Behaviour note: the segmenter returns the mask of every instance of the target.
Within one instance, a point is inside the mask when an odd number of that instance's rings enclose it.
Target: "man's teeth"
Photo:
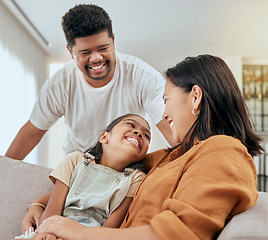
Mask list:
[[[170,128],[174,127],[173,126],[173,120],[170,124]]]
[[[101,69],[104,65],[105,64],[98,66],[91,66],[90,68],[94,70],[96,70]]]

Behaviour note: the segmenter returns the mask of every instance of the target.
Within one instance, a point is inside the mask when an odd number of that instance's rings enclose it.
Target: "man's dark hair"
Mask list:
[[[93,4],[79,4],[69,10],[62,18],[62,26],[68,46],[71,48],[75,45],[75,39],[78,38],[90,36],[107,30],[109,37],[113,37],[112,23],[110,18],[108,14],[105,10],[98,6]]]

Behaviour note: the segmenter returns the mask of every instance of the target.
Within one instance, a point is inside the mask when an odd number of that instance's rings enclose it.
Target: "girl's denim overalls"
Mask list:
[[[118,172],[110,168],[97,164],[93,161],[89,161],[85,159],[85,161],[80,161],[75,168],[73,172],[70,184],[69,192],[67,196],[63,213],[64,216],[80,222],[80,223],[89,227],[101,227],[103,224],[113,211],[118,207],[125,197],[129,189],[131,182],[131,172]]]

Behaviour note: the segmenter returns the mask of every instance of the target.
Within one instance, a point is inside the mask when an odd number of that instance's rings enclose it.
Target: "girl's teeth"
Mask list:
[[[173,126],[173,120],[170,124],[170,128],[174,127]]]
[[[138,147],[139,147],[139,144],[137,140],[133,138],[128,138],[129,141],[133,143]]]

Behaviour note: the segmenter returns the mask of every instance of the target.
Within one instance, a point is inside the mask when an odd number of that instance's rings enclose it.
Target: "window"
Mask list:
[[[33,73],[13,54],[6,48],[4,48],[0,41],[0,61],[1,71],[0,94],[0,106],[1,111],[0,130],[1,135],[0,140],[1,151],[0,154],[4,155],[6,151],[16,135],[19,130],[22,126],[28,119],[35,101],[37,95],[35,81]],[[25,160],[32,163],[36,163],[37,159],[37,154],[35,149],[31,154],[29,154]]]

